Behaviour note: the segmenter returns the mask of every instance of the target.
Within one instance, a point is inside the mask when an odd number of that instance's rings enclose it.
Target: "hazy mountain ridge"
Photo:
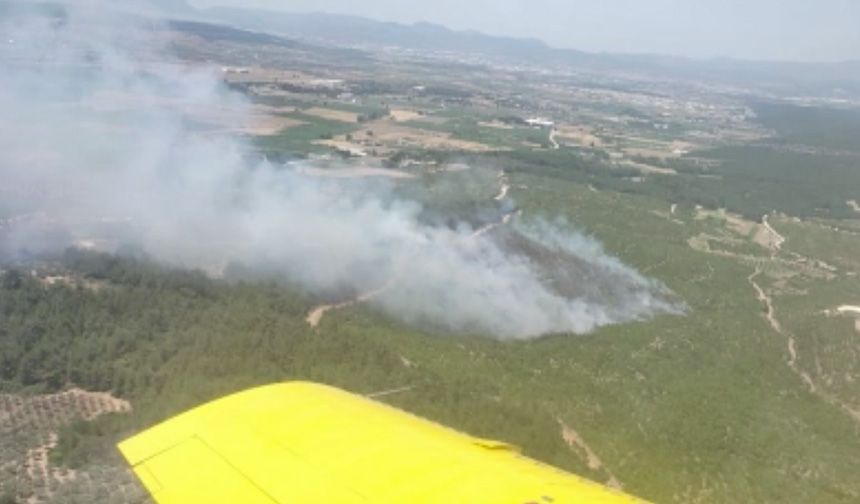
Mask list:
[[[430,23],[404,24],[380,21],[354,16],[319,13],[295,13],[221,7],[198,11],[203,18],[244,28],[275,33],[316,42],[370,48],[398,48],[411,51],[481,55],[491,58],[501,58],[510,63],[553,66],[578,71],[636,72],[659,78],[700,80],[737,85],[761,85],[774,92],[785,94],[806,93],[837,97],[860,96],[860,62],[822,63],[738,60],[725,58],[721,59],[701,60],[666,55],[594,53],[552,47],[540,40],[487,35],[472,31],[458,31]]]
[[[367,47],[389,47],[394,46],[412,50],[483,53],[488,55],[531,56],[552,50],[549,46],[540,40],[492,36],[472,31],[455,31],[441,25],[423,22],[410,25],[380,21],[355,16],[320,13],[295,13],[253,10],[238,8],[212,8],[200,12],[207,18],[264,31],[275,31],[294,36],[337,44]]]
[[[270,41],[276,45],[291,45],[299,40],[314,44],[375,50],[396,48],[408,52],[412,51],[432,56],[458,55],[504,63],[534,67],[546,66],[561,70],[622,76],[634,74],[661,80],[679,80],[757,89],[783,97],[812,96],[851,101],[860,100],[860,60],[835,63],[819,62],[759,61],[722,58],[701,60],[669,55],[639,54],[591,53],[573,49],[555,48],[538,39],[495,36],[473,31],[460,31],[427,22],[408,24],[380,21],[357,16],[321,13],[299,13],[228,7],[197,9],[183,0],[129,0],[116,7],[121,10],[188,22],[222,24],[247,33],[232,32],[231,37],[244,36],[257,40],[266,34],[275,35]],[[0,1],[0,12],[15,7],[33,10],[37,6],[52,8],[71,2],[64,1],[25,3],[14,1]],[[202,25],[184,26],[198,32]]]

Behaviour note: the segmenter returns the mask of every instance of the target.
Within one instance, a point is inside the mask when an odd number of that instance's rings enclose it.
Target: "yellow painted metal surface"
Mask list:
[[[524,457],[505,443],[476,439],[377,402],[330,387],[311,383],[295,382],[262,387],[222,398],[187,412],[120,443],[119,449],[158,504],[189,504],[326,503],[331,504],[386,503],[505,504],[634,503],[643,501]]]

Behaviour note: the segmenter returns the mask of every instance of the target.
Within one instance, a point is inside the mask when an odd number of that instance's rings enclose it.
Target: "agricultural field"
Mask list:
[[[72,388],[59,393],[47,394],[0,394],[0,433],[3,437],[0,495],[7,499],[17,498],[29,502],[47,502],[56,501],[84,503],[93,501],[134,504],[148,502],[148,498],[116,455],[109,455],[95,464],[82,464],[92,439],[99,439],[105,432],[103,425],[113,417],[129,414],[131,407],[127,401],[115,398],[106,393],[94,393]],[[88,441],[78,442],[84,436]],[[71,445],[73,451],[67,451]]]

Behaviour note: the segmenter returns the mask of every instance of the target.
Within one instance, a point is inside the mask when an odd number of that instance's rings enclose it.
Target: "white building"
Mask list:
[[[555,124],[553,121],[543,118],[531,118],[526,120],[526,123],[530,126],[534,127],[547,128],[551,128],[555,126]]]

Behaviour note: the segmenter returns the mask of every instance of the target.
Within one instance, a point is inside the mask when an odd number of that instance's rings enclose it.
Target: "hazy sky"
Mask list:
[[[321,11],[359,15],[398,22],[430,21],[461,29],[475,29],[487,33],[540,38],[556,46],[594,51],[663,53],[701,57],[726,56],[753,59],[831,60],[860,59],[860,1],[856,0],[430,0],[191,0],[197,6],[228,5],[299,11]]]

